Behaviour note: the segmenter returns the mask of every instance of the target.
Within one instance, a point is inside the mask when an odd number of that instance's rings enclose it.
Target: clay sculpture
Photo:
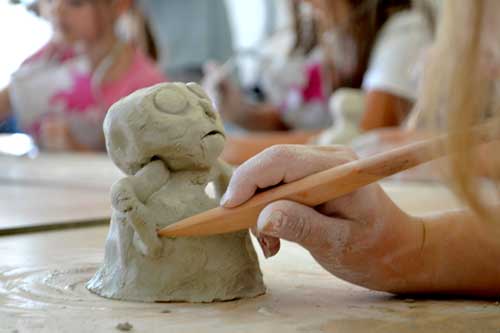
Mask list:
[[[161,238],[157,237],[157,230],[185,218],[217,206],[217,200],[224,191],[231,175],[231,168],[217,158],[224,148],[225,136],[221,121],[210,100],[200,86],[194,83],[163,83],[137,91],[113,105],[105,118],[104,129],[108,153],[112,160],[127,176],[115,183],[111,190],[113,212],[109,233],[106,241],[104,263],[87,285],[89,290],[101,296],[114,299],[150,302],[165,302],[174,301],[205,302],[222,301],[255,296],[265,293],[265,288],[256,255],[248,231],[207,237]],[[214,184],[216,198],[210,198],[205,191],[209,182]]]

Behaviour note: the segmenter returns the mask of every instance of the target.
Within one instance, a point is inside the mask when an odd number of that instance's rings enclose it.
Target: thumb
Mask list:
[[[323,248],[337,247],[340,243],[344,243],[348,233],[348,228],[347,221],[326,216],[321,214],[314,209],[310,207],[290,201],[277,201],[265,207],[259,215],[257,226],[257,230],[259,234],[276,237],[297,243],[309,250],[313,250]]]

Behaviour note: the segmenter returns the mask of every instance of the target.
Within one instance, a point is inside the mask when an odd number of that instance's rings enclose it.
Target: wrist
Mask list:
[[[478,295],[498,295],[500,291],[498,280],[500,273],[497,263],[500,256],[500,247],[497,242],[498,236],[491,224],[487,224],[469,211],[454,211],[440,213],[414,219],[413,226],[419,225],[420,231],[414,229],[413,234],[408,229],[409,239],[413,239],[413,245],[404,249],[403,243],[399,248],[401,255],[386,261],[391,270],[387,269],[385,278],[388,282],[378,289],[395,293],[440,293]]]
[[[378,263],[380,265],[378,271],[377,285],[373,289],[395,293],[411,293],[417,291],[420,282],[425,274],[423,270],[424,263],[423,250],[427,236],[427,228],[425,222],[422,218],[408,215],[402,212],[395,217],[395,221],[391,225],[390,234],[385,241],[386,245],[380,256]]]

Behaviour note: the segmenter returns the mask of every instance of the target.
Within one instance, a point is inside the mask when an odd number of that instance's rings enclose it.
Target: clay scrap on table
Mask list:
[[[89,290],[101,296],[114,299],[151,302],[185,301],[192,302],[205,302],[222,301],[256,296],[265,293],[261,270],[248,231],[198,238],[158,238],[157,230],[185,218],[217,206],[217,201],[206,194],[205,189],[210,181],[214,184],[218,199],[224,191],[231,175],[231,168],[218,159],[224,145],[225,137],[221,121],[210,100],[199,85],[192,83],[164,83],[137,91],[113,105],[106,116],[104,128],[108,153],[114,162],[127,176],[114,184],[111,190],[113,211],[109,233],[106,241],[104,263],[87,285]]]

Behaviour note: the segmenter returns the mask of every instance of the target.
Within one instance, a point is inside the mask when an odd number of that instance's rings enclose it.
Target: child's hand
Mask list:
[[[40,133],[40,144],[44,149],[57,151],[68,150],[73,147],[73,139],[71,135],[69,125],[66,120],[60,117],[47,117],[41,122]]]
[[[214,101],[221,116],[227,121],[237,121],[238,113],[241,112],[242,107],[241,106],[244,100],[244,98],[239,88],[230,78],[230,74],[231,66],[223,65],[219,65],[213,62],[211,62],[204,65],[204,73],[203,86],[208,91]]]
[[[391,290],[396,286],[400,288],[410,268],[403,258],[414,251],[418,252],[422,243],[423,232],[421,223],[412,223],[413,219],[399,209],[379,186],[374,184],[314,208],[289,201],[277,201],[267,206],[260,214],[257,227],[259,241],[267,257],[275,255],[279,250],[280,238],[298,243],[308,250],[323,267],[333,274],[348,281],[374,289]],[[266,188],[283,182],[289,183],[309,175],[356,159],[354,153],[347,148],[337,146],[323,147],[293,146],[273,146],[246,162],[235,171],[222,202],[224,207],[235,207],[247,201],[258,188]]]

